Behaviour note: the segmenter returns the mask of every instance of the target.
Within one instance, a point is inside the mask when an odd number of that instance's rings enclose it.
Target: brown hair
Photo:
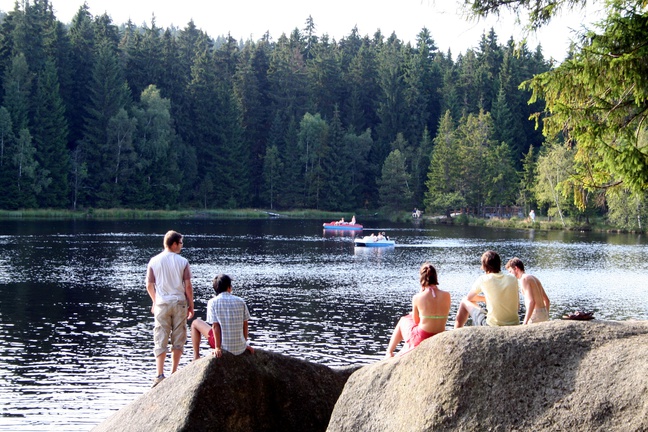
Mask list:
[[[171,248],[174,243],[180,243],[184,237],[179,233],[175,231],[171,230],[165,234],[164,241],[164,246],[168,248]]]
[[[420,282],[422,287],[426,287],[432,285],[438,285],[438,281],[437,274],[436,270],[432,264],[428,262],[422,264],[420,271]]]
[[[486,273],[497,273],[501,272],[501,259],[497,252],[489,250],[482,255],[481,259],[481,263],[483,268]]]
[[[511,259],[510,259],[505,266],[506,269],[513,268],[517,268],[524,272],[525,271],[523,262],[519,259],[519,258],[515,257]]]
[[[227,275],[223,274],[219,274],[214,278],[213,283],[213,288],[217,295],[221,293],[226,292],[231,286],[231,278]]]

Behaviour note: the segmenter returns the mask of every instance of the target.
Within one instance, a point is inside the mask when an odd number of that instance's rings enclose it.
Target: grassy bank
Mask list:
[[[607,224],[603,218],[598,218],[590,219],[589,223],[582,221],[575,221],[569,218],[565,218],[564,224],[558,219],[551,219],[539,217],[533,222],[527,218],[526,219],[515,217],[509,219],[491,218],[480,218],[464,215],[459,215],[449,220],[444,217],[430,217],[425,219],[437,224],[446,224],[476,226],[482,226],[492,228],[527,229],[552,230],[583,231],[588,231],[641,234],[646,231],[632,231],[626,230]]]
[[[278,217],[283,218],[319,220],[326,221],[338,220],[343,217],[348,221],[354,213],[350,212],[335,212],[315,210],[299,210],[281,211],[262,209],[229,209],[207,210],[152,210],[130,209],[89,209],[81,210],[37,209],[8,211],[0,209],[0,220],[65,220],[84,219],[107,220],[153,220],[176,219],[262,219]],[[448,219],[442,216],[433,216],[423,215],[421,219],[427,223],[478,226],[494,228],[556,230],[593,231],[625,233],[641,233],[646,232],[628,231],[606,224],[602,218],[592,220],[588,223],[575,221],[567,218],[564,225],[557,219],[550,220],[539,216],[533,224],[529,219],[514,217],[507,219],[491,218],[487,219],[461,215]],[[388,214],[363,210],[355,213],[359,223],[371,219],[380,219],[406,223],[412,221],[411,212],[400,212]]]
[[[329,212],[314,210],[279,211],[258,209],[239,209],[199,210],[152,210],[130,209],[94,209],[76,210],[44,209],[31,209],[27,210],[0,210],[0,219],[5,220],[23,219],[28,220],[64,220],[85,219],[108,220],[137,220],[186,219],[258,219],[278,217],[301,219],[338,220],[343,217],[350,220],[352,213],[348,212]]]

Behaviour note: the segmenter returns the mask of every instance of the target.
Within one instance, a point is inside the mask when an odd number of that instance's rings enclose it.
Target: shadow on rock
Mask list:
[[[193,362],[168,378],[95,428],[94,432],[111,431],[266,431],[324,431],[329,421],[331,413],[348,377],[356,368],[336,369],[257,349],[254,355],[236,356],[226,353],[219,359],[208,357]]]

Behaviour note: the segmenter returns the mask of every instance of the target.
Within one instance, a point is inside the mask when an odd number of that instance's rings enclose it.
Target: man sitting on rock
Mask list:
[[[237,356],[247,351],[253,353],[254,349],[247,344],[248,334],[248,322],[250,315],[246,303],[242,298],[232,295],[231,277],[220,273],[213,281],[213,287],[217,295],[208,301],[207,322],[198,318],[191,324],[191,335],[195,361],[200,358],[200,347],[201,335],[208,339],[213,355],[221,358],[223,349]]]
[[[525,268],[523,263],[519,258],[515,257],[508,261],[505,267],[519,282],[519,286],[523,294],[525,300],[526,312],[523,324],[527,324],[543,322],[549,320],[549,315],[550,301],[539,279],[532,275],[525,273]]]
[[[480,326],[502,326],[519,325],[519,297],[517,280],[513,275],[501,273],[501,258],[495,251],[489,250],[484,253],[481,258],[481,267],[486,273],[477,279],[467,296],[462,299],[456,316],[455,329],[463,327],[469,318],[472,318],[473,325]],[[485,303],[488,310],[488,313],[477,304],[481,302]]]

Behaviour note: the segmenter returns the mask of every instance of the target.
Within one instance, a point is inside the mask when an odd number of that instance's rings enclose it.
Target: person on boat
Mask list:
[[[369,238],[370,238],[371,241],[376,242],[377,240],[377,236],[372,232]]]
[[[467,296],[462,299],[457,312],[454,328],[458,329],[464,326],[470,317],[474,326],[507,326],[520,324],[518,312],[519,308],[519,296],[517,280],[511,275],[501,273],[501,258],[495,251],[489,250],[484,253],[481,258],[481,269],[487,273],[477,278]],[[489,312],[480,307],[478,303],[485,303]]]
[[[350,224],[354,225],[356,224],[356,220],[355,215],[353,215],[351,220]]]
[[[154,347],[153,351],[156,358],[156,376],[153,381],[153,388],[165,379],[164,368],[169,341],[171,342],[171,374],[176,373],[187,337],[187,320],[193,316],[194,310],[193,290],[191,280],[192,276],[188,260],[180,255],[183,245],[183,236],[178,232],[171,230],[166,233],[163,241],[164,251],[151,258],[147,266],[146,281],[146,289],[152,301],[151,311],[154,316],[154,327],[153,331]]]
[[[446,324],[451,304],[451,297],[449,293],[438,288],[438,281],[436,269],[430,262],[424,262],[419,270],[421,291],[412,297],[412,309],[411,313],[401,318],[393,331],[387,350],[386,358],[394,357],[394,352],[397,346],[402,341],[406,342],[398,355],[406,354],[420,344],[423,340],[445,331]]]
[[[200,359],[200,347],[201,335],[207,339],[212,350],[212,354],[218,358],[222,356],[222,351],[227,351],[235,355],[240,355],[247,351],[253,353],[254,349],[247,344],[248,338],[248,323],[250,316],[246,303],[243,299],[232,294],[232,286],[231,279],[228,275],[220,274],[213,279],[213,286],[216,296],[209,300],[207,308],[207,323],[198,318],[191,324],[191,336],[194,355],[194,360]]]
[[[377,241],[381,241],[385,239],[383,233],[379,232],[377,236]]]
[[[529,324],[547,321],[549,320],[550,301],[541,283],[538,278],[530,274],[526,274],[523,262],[519,258],[515,257],[508,261],[505,267],[510,273],[518,279],[518,285],[521,290],[525,300],[526,312],[523,324]]]

